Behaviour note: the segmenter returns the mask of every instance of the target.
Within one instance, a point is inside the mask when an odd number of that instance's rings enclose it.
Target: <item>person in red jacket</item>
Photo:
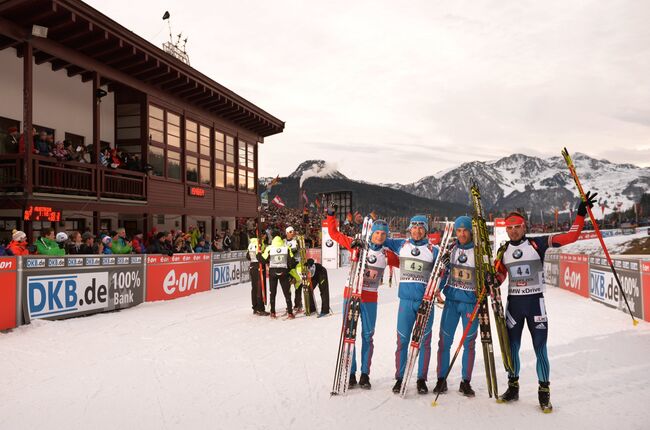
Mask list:
[[[13,230],[12,235],[12,240],[6,248],[15,256],[24,255],[29,255],[28,244],[26,235],[23,231]]]
[[[388,225],[384,220],[377,220],[373,222],[371,240],[366,259],[366,269],[364,273],[360,307],[362,327],[361,374],[358,385],[366,390],[371,388],[369,377],[371,363],[374,346],[373,342],[377,313],[378,288],[382,282],[384,270],[388,266],[399,267],[399,259],[395,254],[382,246],[389,232]],[[335,215],[337,207],[333,206],[327,209],[328,216],[326,221],[330,237],[344,247],[351,251],[354,244],[353,238],[341,233],[338,229]],[[349,383],[349,387],[352,388],[357,385],[356,372],[356,350],[353,357]],[[351,294],[351,287],[347,285],[344,294],[344,319],[348,300]]]

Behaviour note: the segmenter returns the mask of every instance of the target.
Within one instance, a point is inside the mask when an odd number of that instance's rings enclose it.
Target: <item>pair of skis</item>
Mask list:
[[[361,242],[361,247],[352,249],[350,270],[344,291],[344,297],[350,293],[345,305],[336,365],[331,395],[346,394],[347,390],[356,339],[357,326],[360,315],[361,296],[363,284],[363,278],[366,266],[367,253],[371,235],[371,230],[373,222],[371,217],[367,216],[364,220],[361,234],[354,237]]]
[[[299,255],[301,267],[300,273],[301,281],[303,288],[303,299],[305,312],[306,316],[310,316],[311,312],[311,299],[313,296],[313,288],[311,280],[311,275],[307,266],[307,259],[304,235],[298,235],[297,240],[299,251]]]
[[[449,258],[449,246],[452,240],[453,232],[453,223],[447,222],[445,225],[437,257],[427,284],[423,298],[417,313],[416,319],[412,333],[407,358],[407,362],[400,391],[400,395],[403,399],[406,395],[411,376],[419,355],[422,340],[435,303],[436,296],[440,288],[440,284],[446,269],[446,264]]]

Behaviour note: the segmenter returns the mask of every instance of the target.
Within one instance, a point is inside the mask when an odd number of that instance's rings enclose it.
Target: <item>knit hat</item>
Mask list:
[[[386,233],[388,236],[389,230],[389,229],[388,225],[386,221],[381,219],[377,219],[379,220],[374,221],[371,229],[371,233],[373,233],[377,231],[382,231]]]
[[[472,221],[470,217],[466,216],[461,216],[457,218],[456,219],[454,223],[454,230],[456,230],[460,228],[464,228],[469,231],[471,232],[472,230]]]
[[[428,232],[428,220],[426,216],[422,215],[417,215],[412,217],[410,221],[409,228],[410,229],[415,226],[421,226],[424,228],[425,232]]]
[[[21,231],[14,229],[12,232],[12,240],[15,241],[22,241],[26,239],[26,234],[22,231]]]
[[[58,232],[56,236],[56,242],[60,243],[65,241],[68,240],[68,235],[64,232]]]

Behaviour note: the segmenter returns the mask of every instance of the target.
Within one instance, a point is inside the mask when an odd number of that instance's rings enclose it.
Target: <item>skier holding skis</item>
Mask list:
[[[507,326],[514,366],[514,373],[509,374],[508,388],[501,398],[506,402],[519,400],[519,386],[518,382],[520,369],[519,352],[524,321],[527,325],[531,335],[537,360],[537,372],[539,384],[538,395],[540,406],[544,412],[549,412],[553,409],[550,400],[550,369],[546,346],[548,330],[548,321],[544,299],[544,289],[543,266],[545,254],[549,247],[559,247],[575,242],[584,226],[584,218],[587,212],[587,205],[593,208],[596,192],[591,196],[589,192],[585,195],[587,202],[581,202],[578,208],[577,215],[569,232],[560,234],[530,238],[526,237],[525,217],[516,212],[510,213],[505,220],[507,233],[510,240],[501,247],[496,256],[495,267],[497,271],[497,279],[501,284],[508,275],[508,298],[506,312]]]
[[[364,273],[361,297],[360,313],[362,325],[361,374],[359,381],[359,387],[370,390],[371,386],[369,379],[370,369],[374,347],[373,340],[376,322],[377,311],[378,288],[381,283],[386,266],[390,264],[397,267],[399,261],[395,254],[385,249],[383,245],[389,232],[388,225],[384,220],[375,220],[372,226],[371,233],[371,239],[366,260],[366,269]],[[330,238],[351,251],[353,247],[361,244],[342,233],[338,230],[335,215],[337,207],[335,205],[327,209],[328,216],[326,221]],[[353,355],[349,381],[349,387],[352,388],[357,385],[356,372],[357,368],[356,355],[356,350]],[[347,302],[350,297],[351,291],[349,285],[344,292],[343,318],[346,317]]]
[[[450,357],[450,351],[459,319],[462,320],[463,329],[466,328],[476,303],[475,265],[474,248],[472,233],[472,219],[467,216],[461,216],[454,221],[454,229],[456,233],[456,240],[451,249],[449,262],[441,283],[445,297],[445,303],[441,319],[440,327],[437,359],[438,363],[437,370],[438,381],[433,390],[434,393],[443,393],[447,391],[446,375],[449,367]],[[475,319],[463,344],[462,371],[462,380],[459,390],[464,396],[473,397],[475,393],[470,384],[475,357],[475,344],[478,328],[478,319]]]
[[[289,271],[294,268],[295,262],[291,249],[285,245],[284,240],[277,234],[273,239],[271,245],[262,252],[256,255],[258,261],[262,264],[269,264],[269,280],[270,286],[271,318],[277,318],[275,310],[275,300],[277,292],[277,284],[280,283],[287,306],[287,313],[288,319],[295,319],[292,307],[289,277]]]
[[[251,294],[252,306],[254,314],[260,316],[266,316],[270,314],[265,311],[265,306],[262,292],[266,290],[266,272],[265,265],[261,263],[257,260],[258,244],[258,238],[250,238],[247,249],[246,258],[250,261],[249,270],[251,285]],[[259,245],[262,252],[265,250],[266,246],[263,242]],[[260,285],[260,279],[264,280],[262,285]],[[262,272],[260,277],[260,271]]]
[[[409,226],[410,239],[386,239],[384,245],[399,256],[400,264],[399,296],[400,301],[397,324],[396,370],[395,377],[397,381],[392,390],[399,395],[406,366],[409,345],[413,328],[422,299],[438,253],[438,248],[430,246],[426,234],[428,230],[428,221],[425,215],[417,215],[411,218]],[[418,358],[418,371],[417,388],[419,394],[425,394],[429,391],[426,383],[431,352],[431,345],[433,317],[433,312],[425,328],[421,344],[422,351]]]
[[[285,243],[291,250],[295,260],[295,264],[294,268],[290,270],[289,274],[294,282],[295,291],[294,310],[296,314],[303,312],[302,293],[302,280],[299,272],[303,271],[302,263],[300,260],[299,246],[296,238],[296,234],[295,230],[292,226],[288,226],[285,230],[286,236]]]

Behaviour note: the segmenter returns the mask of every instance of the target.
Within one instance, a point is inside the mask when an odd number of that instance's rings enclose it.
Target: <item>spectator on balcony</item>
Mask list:
[[[77,255],[82,254],[82,249],[84,245],[83,241],[82,236],[79,231],[72,231],[69,236],[69,240],[65,246],[66,254],[71,255]]]
[[[146,249],[144,243],[143,237],[143,233],[139,230],[133,237],[131,244],[133,252],[134,253],[138,254],[142,254],[146,253]]]
[[[68,151],[65,149],[64,142],[60,141],[57,141],[53,148],[52,153],[56,159],[60,162],[64,162],[68,160]]]
[[[110,167],[115,169],[121,167],[123,163],[120,157],[116,148],[112,148],[109,153],[110,155]]]
[[[2,143],[2,147],[0,149],[0,153],[4,154],[8,154],[17,153],[19,148],[19,138],[20,138],[17,127],[9,127],[7,131],[8,133],[6,137]]]
[[[117,232],[112,236],[112,252],[115,254],[130,254],[132,251],[132,242],[126,237],[126,233],[124,228],[118,228]]]
[[[157,232],[154,239],[147,250],[148,254],[161,254],[170,256],[173,254],[172,250],[168,245],[165,238],[169,235],[165,232]]]
[[[105,167],[109,167],[111,160],[110,152],[108,148],[107,148],[100,152],[99,157],[99,162],[101,166]]]
[[[91,157],[85,145],[80,145],[76,148],[75,153],[75,157],[74,155],[73,160],[81,163],[91,163]]]
[[[67,139],[63,141],[63,145],[67,155],[66,156],[67,161],[77,161],[77,152],[74,146],[71,141]]]
[[[16,256],[29,254],[27,238],[25,233],[14,229],[12,232],[12,240],[7,247],[8,253]]]
[[[51,147],[48,141],[48,135],[46,131],[41,131],[38,135],[34,137],[34,153],[38,155],[45,156],[53,156],[52,152]]]
[[[19,149],[18,150],[19,153],[24,154],[25,152],[25,144],[24,135],[22,134],[20,134],[18,146]],[[34,128],[32,128],[32,136],[34,136],[34,141],[36,138],[36,129]],[[33,151],[34,153],[37,151]]]
[[[37,253],[41,255],[51,255],[56,256],[65,255],[65,250],[59,247],[59,245],[55,239],[55,234],[54,229],[50,228],[45,228],[41,230],[41,235],[34,245],[36,245]]]

